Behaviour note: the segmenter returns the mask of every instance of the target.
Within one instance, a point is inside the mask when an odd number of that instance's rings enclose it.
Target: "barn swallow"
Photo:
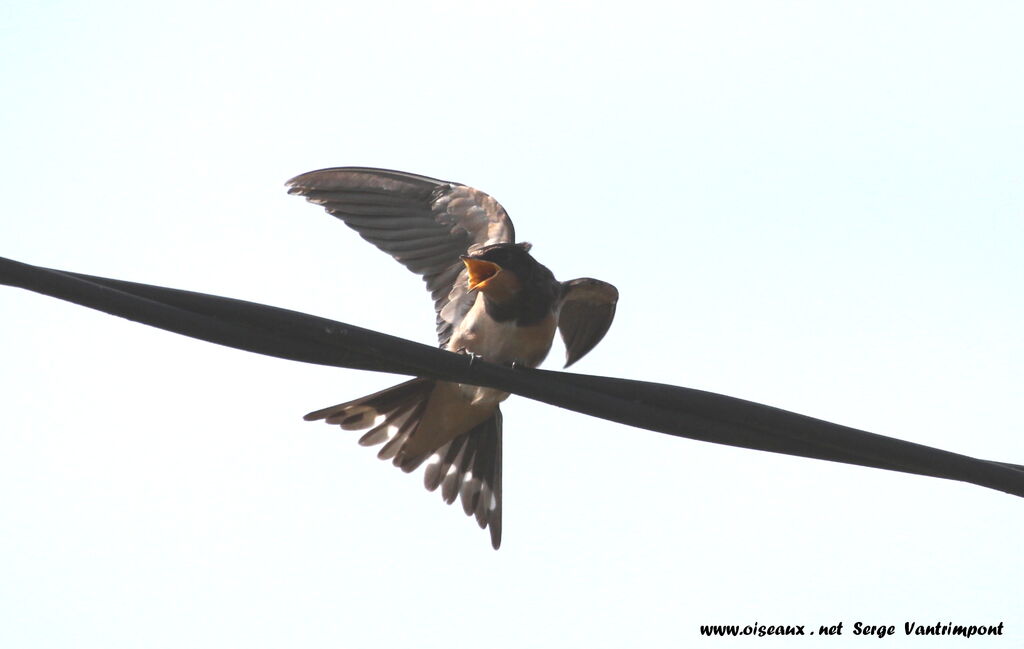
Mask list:
[[[516,243],[513,225],[504,208],[491,196],[467,186],[403,172],[370,168],[344,167],[308,172],[288,181],[289,191],[325,208],[368,241],[423,278],[434,301],[439,347],[453,352],[469,354],[494,362],[534,368],[547,357],[557,327],[566,346],[566,368],[581,358],[603,338],[613,320],[619,292],[613,285],[587,277],[559,283],[550,270],[532,258],[530,243]],[[440,486],[443,499],[450,504],[459,496],[466,514],[474,517],[481,528],[489,527],[492,546],[497,550],[501,540],[502,491],[501,486],[502,420],[499,404],[510,395],[499,390],[420,377],[373,394],[306,414],[305,420],[323,420],[347,430],[368,430],[358,442],[366,446],[384,444],[377,456],[409,472],[426,462],[425,487],[433,492]]]

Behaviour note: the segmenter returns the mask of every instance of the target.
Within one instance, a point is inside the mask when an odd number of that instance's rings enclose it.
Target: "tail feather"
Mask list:
[[[501,454],[501,411],[496,411],[493,424],[496,434],[478,436],[479,446],[474,456],[473,469],[473,480],[463,486],[463,495],[470,489],[470,499],[474,506],[474,514],[480,529],[486,528],[492,517],[500,520]],[[500,522],[497,531],[500,540]]]
[[[357,442],[363,446],[373,446],[385,442],[392,437],[389,432],[394,422],[384,421],[363,435]]]
[[[468,462],[466,456],[466,444],[468,437],[459,438],[462,443],[459,447],[459,451],[452,465],[446,471],[441,488],[443,500],[448,504],[453,504],[458,496]]]
[[[473,517],[481,528],[490,528],[491,545],[497,550],[501,540],[501,467],[502,417],[499,409],[465,432],[424,454],[421,442],[412,453],[410,441],[415,435],[435,389],[436,381],[418,378],[364,397],[309,413],[304,418],[309,421],[322,420],[349,430],[370,430],[358,439],[361,446],[383,445],[377,455],[408,472],[429,458],[424,473],[424,483],[427,490],[434,491],[440,487],[443,500],[450,505],[459,497],[465,514]]]
[[[427,464],[424,473],[424,481],[426,489],[433,492],[442,484],[452,468],[464,446],[464,439],[460,436],[438,450],[436,454],[437,461],[432,461]]]
[[[427,489],[433,491],[440,487],[445,503],[452,504],[458,497],[467,516],[474,516],[481,529],[490,528],[492,546],[498,550],[501,540],[502,498],[501,466],[502,462],[502,417],[500,409],[494,412],[493,416],[450,442],[435,453],[424,474],[424,482]]]
[[[393,431],[393,437],[385,443],[378,453],[377,458],[384,460],[389,460],[393,459],[396,466],[400,466],[398,455],[416,429],[425,404],[418,404],[397,415],[392,422]]]
[[[381,391],[350,401],[306,414],[303,420],[312,421],[324,419],[330,424],[337,424],[348,430],[359,430],[370,426],[379,415],[392,412],[399,406],[407,404],[414,395],[426,397],[430,395],[428,387],[432,387],[433,381],[426,379],[417,378]]]

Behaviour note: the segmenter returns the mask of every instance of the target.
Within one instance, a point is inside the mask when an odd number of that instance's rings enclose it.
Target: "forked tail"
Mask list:
[[[322,420],[348,430],[368,430],[358,441],[363,446],[383,445],[377,456],[409,472],[427,460],[424,478],[425,487],[432,492],[440,486],[443,500],[450,505],[459,496],[466,515],[474,516],[481,529],[489,527],[492,546],[496,549],[501,545],[501,481],[502,416],[499,409],[482,411],[454,398],[458,391],[458,386],[430,379],[417,378],[364,397],[309,413],[304,417],[307,421]]]

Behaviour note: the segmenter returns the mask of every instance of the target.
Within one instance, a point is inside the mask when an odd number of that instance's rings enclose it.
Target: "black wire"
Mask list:
[[[261,354],[316,364],[427,377],[490,387],[628,425],[701,441],[968,482],[1024,497],[1024,466],[975,458],[851,428],[745,400],[689,388],[617,378],[538,370],[514,369],[478,360],[472,363],[465,356],[325,318],[246,301],[32,266],[0,257],[0,282],[192,337]]]

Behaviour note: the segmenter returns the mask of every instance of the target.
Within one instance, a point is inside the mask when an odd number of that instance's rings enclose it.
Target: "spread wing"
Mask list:
[[[596,346],[604,336],[610,327],[614,317],[619,292],[613,285],[592,278],[581,278],[562,283],[562,301],[559,313],[558,328],[566,348],[566,360],[565,367],[569,367]]]
[[[377,247],[423,278],[434,301],[439,341],[442,347],[449,341],[454,323],[460,320],[472,305],[472,297],[465,289],[465,269],[459,258],[472,248],[498,243],[514,243],[514,227],[503,207],[491,196],[467,186],[408,173],[374,168],[340,167],[309,172],[288,180],[289,193],[304,196],[312,203],[320,205]]]

